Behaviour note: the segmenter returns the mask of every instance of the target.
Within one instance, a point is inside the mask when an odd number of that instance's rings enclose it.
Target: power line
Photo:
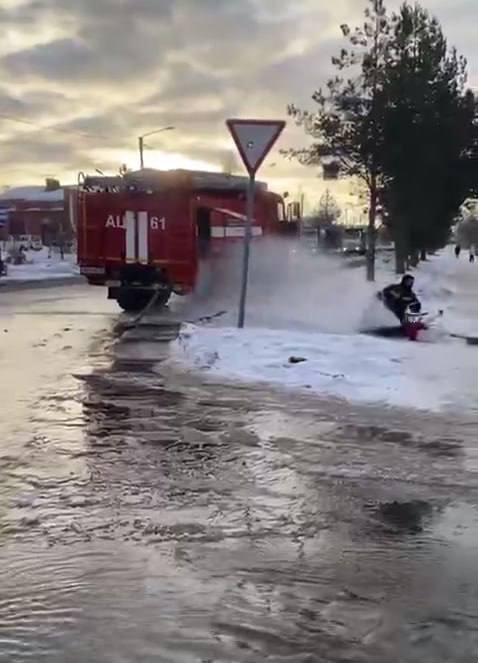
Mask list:
[[[72,130],[61,129],[49,126],[43,126],[39,124],[29,120],[24,119],[11,116],[0,112],[0,118],[34,127],[40,131],[48,131],[52,132],[65,134],[70,135],[74,135],[85,138],[108,140],[108,138],[99,135],[83,133],[78,131]]]

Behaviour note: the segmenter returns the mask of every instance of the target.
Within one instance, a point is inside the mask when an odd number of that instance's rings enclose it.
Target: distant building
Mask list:
[[[43,243],[48,244],[61,238],[64,242],[72,239],[73,233],[71,214],[73,195],[75,187],[61,187],[57,180],[47,180],[45,186],[23,186],[10,188],[0,194],[0,207],[8,212],[6,225],[0,230],[0,238],[4,239],[9,236],[29,235],[41,237]]]

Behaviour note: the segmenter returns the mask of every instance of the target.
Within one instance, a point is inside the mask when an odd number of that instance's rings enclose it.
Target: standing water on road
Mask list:
[[[2,416],[0,500],[0,662],[212,662],[305,661],[434,663],[473,660],[478,648],[478,510],[477,418],[352,405],[337,401],[281,393],[271,388],[204,383],[197,375],[174,371],[167,342],[156,340],[154,329],[118,334],[118,313],[95,289],[74,286],[45,291],[10,293],[2,297],[0,364]],[[175,335],[169,322],[161,338]]]

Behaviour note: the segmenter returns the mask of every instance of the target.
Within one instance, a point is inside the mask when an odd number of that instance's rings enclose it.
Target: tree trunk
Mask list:
[[[397,275],[405,274],[406,269],[406,251],[404,247],[404,243],[400,237],[395,240],[395,271]]]
[[[417,267],[417,266],[419,262],[419,251],[416,249],[414,249],[411,254],[410,257],[410,264],[413,268]]]
[[[375,281],[375,259],[376,237],[376,229],[375,225],[376,217],[378,192],[377,191],[377,176],[374,174],[372,178],[370,190],[370,195],[369,218],[367,236],[367,253],[366,257],[367,273],[367,280],[371,282]]]
[[[406,235],[404,231],[404,226],[399,217],[398,216],[394,225],[393,236],[395,247],[395,271],[397,275],[403,275],[405,272],[407,267],[408,253],[408,243]]]
[[[421,249],[420,256],[420,260],[422,261],[426,261],[427,259],[427,253],[426,249]]]

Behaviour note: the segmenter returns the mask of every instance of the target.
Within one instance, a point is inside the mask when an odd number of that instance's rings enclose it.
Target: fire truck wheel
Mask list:
[[[141,312],[149,303],[153,294],[147,292],[142,292],[128,291],[118,294],[117,301],[119,306],[126,312]],[[156,301],[156,306],[164,306],[168,301],[170,296],[170,292],[166,291],[160,294]]]
[[[136,292],[124,292],[119,294],[117,300],[118,304],[124,311],[129,312],[138,312],[145,308],[150,301],[150,297],[148,294]]]

